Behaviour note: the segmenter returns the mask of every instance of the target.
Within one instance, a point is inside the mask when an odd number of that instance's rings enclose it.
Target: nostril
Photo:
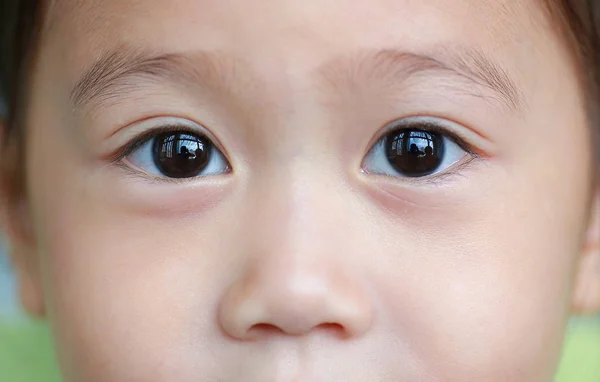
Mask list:
[[[319,329],[331,331],[344,331],[344,329],[342,325],[337,323],[324,323],[319,325],[315,328]]]
[[[274,325],[265,323],[254,324],[249,330],[249,333],[256,337],[261,337],[276,334],[283,334],[284,332],[282,329]]]
[[[315,330],[323,331],[340,337],[347,337],[348,335],[347,331],[346,330],[343,325],[336,323],[324,323],[315,327]]]
[[[320,331],[328,333],[331,335],[342,337],[346,337],[347,333],[343,325],[335,323],[324,323],[316,326],[311,329],[307,328],[309,330],[293,330],[289,328],[285,330],[275,325],[266,323],[260,323],[252,326],[248,332],[252,338],[262,338],[274,335],[288,335],[297,336],[307,334],[311,331]]]

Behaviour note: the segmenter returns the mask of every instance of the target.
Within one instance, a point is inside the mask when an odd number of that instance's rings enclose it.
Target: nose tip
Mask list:
[[[244,282],[235,283],[224,298],[220,313],[220,321],[225,332],[236,339],[245,340],[255,340],[274,335],[303,336],[315,332],[326,332],[341,337],[356,337],[367,331],[371,323],[371,311],[368,301],[358,288],[349,282],[341,283],[331,283],[332,278],[318,278],[312,277],[279,278],[279,283],[267,282],[263,277]]]

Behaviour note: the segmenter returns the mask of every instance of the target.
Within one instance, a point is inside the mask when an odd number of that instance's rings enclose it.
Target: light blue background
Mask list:
[[[16,296],[16,292],[13,278],[10,269],[10,263],[0,240],[0,317],[13,317],[20,316],[20,310],[17,303]]]

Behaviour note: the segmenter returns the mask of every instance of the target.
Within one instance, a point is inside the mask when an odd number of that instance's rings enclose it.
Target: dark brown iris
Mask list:
[[[387,136],[385,142],[385,147],[387,159],[394,169],[404,176],[413,177],[419,177],[426,176],[436,171],[442,162],[445,150],[443,137],[437,134],[421,130],[402,130],[391,133]]]
[[[204,170],[209,162],[212,147],[211,142],[207,139],[193,134],[183,133],[165,133],[155,137],[153,151],[155,164],[165,176],[173,178],[187,178],[197,176]]]

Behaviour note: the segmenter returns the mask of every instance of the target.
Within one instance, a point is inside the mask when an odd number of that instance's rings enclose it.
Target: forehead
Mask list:
[[[329,52],[331,48],[379,44],[383,41],[398,43],[408,47],[412,45],[456,43],[485,46],[492,51],[523,39],[525,35],[545,24],[543,8],[538,0],[350,0],[254,0],[250,2],[243,0],[220,1],[216,0],[54,0],[49,13],[50,29],[67,38],[72,48],[93,50],[119,44],[168,45],[171,50],[185,49],[190,45],[202,45],[207,49],[234,45],[239,50],[248,48],[255,52],[261,47],[279,48],[283,45],[294,44],[299,50],[304,42],[314,52],[320,49]]]
[[[292,72],[297,78],[328,61],[364,50],[390,49],[428,55],[444,49],[467,50],[473,49],[482,52],[510,72],[515,81],[527,88],[545,55],[541,51],[535,60],[531,49],[547,41],[551,33],[543,7],[538,0],[310,0],[232,0],[228,1],[210,0],[54,0],[49,10],[46,37],[49,42],[46,48],[60,63],[53,65],[62,72],[69,86],[73,87],[77,81],[104,53],[124,46],[157,53],[218,52],[223,56],[243,60],[260,78],[288,78]]]
[[[43,64],[51,69],[55,88],[61,87],[65,94],[76,89],[81,79],[111,52],[123,50],[146,52],[151,55],[174,54],[190,56],[206,52],[217,52],[219,57],[239,63],[235,71],[241,74],[233,84],[233,88],[246,88],[243,78],[257,80],[265,91],[273,94],[294,93],[314,85],[314,72],[329,62],[339,62],[341,67],[364,52],[386,50],[439,58],[447,52],[477,52],[476,57],[485,57],[515,84],[526,103],[537,98],[536,89],[557,71],[564,72],[570,55],[559,42],[542,3],[538,0],[305,0],[231,0],[227,1],[209,0],[55,0],[49,9],[42,47]],[[359,64],[352,64],[349,75]]]

